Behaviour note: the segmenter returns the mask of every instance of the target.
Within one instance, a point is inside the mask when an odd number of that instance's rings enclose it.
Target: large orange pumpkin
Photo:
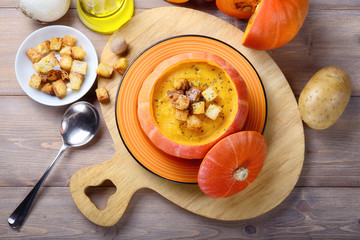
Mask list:
[[[193,52],[174,56],[161,62],[145,80],[139,93],[138,100],[138,118],[141,126],[144,132],[156,147],[171,155],[182,158],[191,159],[199,159],[203,158],[212,146],[217,142],[230,134],[241,130],[246,120],[248,112],[248,95],[246,86],[242,78],[233,66],[220,57],[212,53],[200,52]],[[173,108],[166,95],[171,77],[180,75],[189,76],[189,81],[195,84],[200,81],[201,86],[205,86],[201,81],[206,81],[206,77],[202,76],[202,71],[207,75],[206,69],[210,72],[217,73],[209,80],[214,84],[225,84],[217,88],[219,96],[216,101],[218,105],[222,107],[224,113],[221,118],[218,117],[215,121],[204,118],[204,124],[202,129],[192,131],[183,127],[183,123],[173,118]],[[190,70],[199,75],[192,77]],[[219,75],[220,79],[215,79]],[[187,70],[182,72],[183,68]]]
[[[277,48],[289,42],[298,32],[303,24],[308,12],[309,0],[238,0],[217,0],[216,3],[219,9],[226,14],[237,17],[247,19],[250,17],[242,42],[244,46],[260,50],[267,50]]]
[[[201,190],[207,195],[214,198],[223,198],[231,196],[243,190],[256,179],[262,168],[267,152],[267,145],[265,140],[260,133],[253,131],[241,131],[225,138],[216,144],[207,154],[201,164],[198,175],[198,184]]]

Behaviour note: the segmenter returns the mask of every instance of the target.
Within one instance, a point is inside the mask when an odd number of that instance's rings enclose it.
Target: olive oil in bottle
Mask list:
[[[87,27],[93,30],[98,32],[107,34],[112,33],[118,29],[122,25],[128,21],[133,15],[134,9],[134,5],[133,0],[77,0],[77,12],[80,19]]]

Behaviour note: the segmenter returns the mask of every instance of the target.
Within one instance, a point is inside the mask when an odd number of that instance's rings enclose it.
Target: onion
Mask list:
[[[27,16],[35,20],[43,22],[52,22],[57,20],[64,16],[68,10],[70,5],[70,0],[20,0],[20,7],[23,13]]]

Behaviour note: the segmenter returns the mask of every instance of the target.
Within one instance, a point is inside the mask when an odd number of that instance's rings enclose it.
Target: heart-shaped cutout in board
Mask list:
[[[107,206],[108,200],[117,190],[116,186],[115,186],[111,180],[107,179],[102,184],[95,186],[90,186],[85,189],[85,193],[89,198],[94,205],[100,210],[104,210]]]
[[[237,49],[247,57],[260,76],[266,91],[267,109],[266,128],[264,132],[264,136],[268,144],[268,154],[262,170],[255,181],[240,193],[225,199],[215,199],[208,197],[194,184],[179,184],[164,180],[150,173],[137,163],[127,149],[120,137],[116,124],[114,111],[117,93],[122,76],[116,73],[111,80],[103,78],[98,78],[98,87],[107,87],[111,99],[108,104],[101,104],[102,114],[114,142],[115,154],[108,162],[103,159],[102,163],[81,169],[72,176],[69,184],[72,197],[79,210],[91,221],[102,226],[111,226],[117,223],[124,213],[135,192],[143,188],[152,189],[173,203],[189,211],[202,216],[222,220],[242,220],[256,217],[272,209],[283,201],[289,194],[294,187],[299,177],[303,165],[305,147],[303,126],[294,95],[285,77],[277,65],[266,52],[252,50],[241,46],[241,38],[243,34],[239,29],[218,18],[202,12],[190,9],[174,7],[152,9],[136,15],[125,25],[112,35],[101,55],[101,62],[115,64],[121,56],[113,54],[109,47],[111,42],[114,38],[121,37],[125,38],[130,46],[126,57],[130,63],[147,47],[164,39],[183,34],[196,34],[210,36],[225,42]],[[107,208],[101,211],[86,197],[84,189],[88,186],[95,186],[101,184],[105,179],[110,179],[119,189],[109,198]],[[180,19],[187,19],[174,24],[173,18]],[[98,158],[102,156],[93,156]]]

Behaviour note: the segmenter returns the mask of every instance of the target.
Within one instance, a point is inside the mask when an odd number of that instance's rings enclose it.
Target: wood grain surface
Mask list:
[[[215,199],[208,197],[199,190],[197,186],[182,185],[165,181],[142,169],[129,153],[120,138],[115,120],[115,105],[118,88],[122,76],[115,73],[111,79],[98,78],[98,86],[107,88],[111,97],[110,103],[102,104],[102,112],[116,147],[116,152],[110,161],[82,169],[75,173],[70,182],[70,190],[75,203],[82,213],[93,222],[102,226],[110,226],[116,224],[125,210],[134,193],[140,189],[149,188],[154,190],[178,205],[190,211],[206,217],[222,220],[241,220],[256,217],[272,209],[285,199],[297,182],[304,161],[304,140],[303,127],[295,98],[284,76],[273,60],[263,51],[256,51],[243,47],[238,40],[244,33],[222,20],[208,14],[186,8],[172,7],[164,7],[149,10],[134,17],[111,37],[101,56],[101,61],[110,65],[115,65],[119,57],[112,53],[109,46],[112,40],[118,37],[123,37],[127,40],[129,47],[126,57],[130,62],[146,48],[162,40],[173,36],[187,34],[200,34],[218,39],[234,47],[243,54],[253,65],[260,77],[265,89],[267,101],[267,117],[264,135],[268,146],[268,153],[262,170],[256,181],[240,193],[225,199]],[[101,211],[90,201],[85,192],[88,187],[101,185],[106,180],[111,180],[118,190],[108,201],[108,206]],[[183,18],[187,21],[179,21],[175,26],[170,20],[174,18]]]
[[[360,46],[359,42],[360,2],[356,0],[333,1],[317,0],[310,1],[309,13],[300,32],[291,42],[280,48],[268,52],[283,72],[297,97],[310,77],[323,66],[336,65],[346,70],[351,76],[353,87],[352,97],[344,113],[336,124],[330,128],[322,131],[313,130],[305,126],[305,159],[300,178],[295,188],[283,202],[271,211],[253,219],[241,221],[222,221],[205,218],[184,210],[151,190],[141,190],[134,195],[120,221],[112,227],[99,227],[85,218],[75,206],[68,187],[70,178],[75,172],[85,167],[106,161],[114,155],[115,147],[103,119],[97,137],[88,145],[78,149],[72,149],[65,153],[47,180],[24,226],[18,231],[11,229],[7,223],[7,218],[38,180],[61,146],[61,139],[59,135],[60,119],[66,107],[53,108],[41,105],[33,101],[23,93],[16,79],[13,65],[18,47],[28,34],[46,25],[39,24],[23,16],[18,9],[18,0],[0,0],[0,24],[2,32],[0,36],[0,216],[0,239],[16,239],[20,238],[37,239],[71,238],[80,239],[358,239],[360,234],[360,209],[359,205],[360,181],[360,125],[360,70]],[[245,30],[246,22],[225,15],[218,11],[213,3],[192,0],[185,4],[171,4],[162,0],[135,0],[135,14],[157,7],[172,6],[182,6],[202,11],[223,19],[241,30]],[[62,24],[77,28],[90,38],[95,47],[99,57],[110,36],[98,34],[89,30],[78,20],[74,2],[65,17],[51,24]],[[93,201],[101,205],[107,204],[101,196],[113,187],[107,185],[99,195],[93,194]],[[96,85],[84,99],[92,103],[100,110],[93,91]]]

